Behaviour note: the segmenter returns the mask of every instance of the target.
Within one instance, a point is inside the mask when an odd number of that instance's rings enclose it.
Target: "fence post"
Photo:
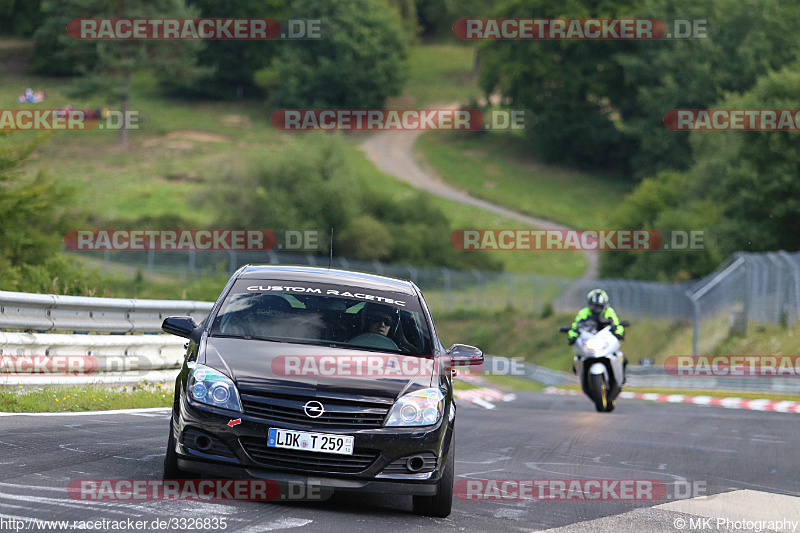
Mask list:
[[[800,320],[800,264],[795,260],[798,256],[798,254],[791,255],[785,251],[780,251],[779,254],[784,260],[789,267],[793,283],[789,284],[793,287],[794,294],[793,313],[793,323]]]
[[[444,291],[445,307],[447,311],[451,310],[451,306],[450,291],[451,287],[449,270],[446,268],[441,268],[442,273],[444,282]]]
[[[481,308],[483,301],[483,278],[480,272],[476,270],[472,270],[472,273],[475,277],[477,281],[476,304]]]
[[[687,295],[690,299],[693,305],[693,325],[692,348],[692,356],[697,358],[698,352],[699,326],[700,318],[700,304],[699,299],[687,291]]]
[[[228,250],[229,258],[229,275],[232,276],[237,269],[237,255],[235,250]]]

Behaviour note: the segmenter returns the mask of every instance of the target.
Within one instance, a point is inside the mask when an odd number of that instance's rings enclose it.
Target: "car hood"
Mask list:
[[[224,372],[232,378],[240,391],[257,391],[298,395],[352,398],[357,399],[380,399],[393,401],[407,392],[434,386],[438,381],[438,366],[433,364],[432,356],[421,357],[343,348],[235,338],[208,337],[206,341],[204,356],[199,362]],[[372,374],[367,370],[369,364],[384,365],[382,370],[373,368]],[[343,363],[334,367],[333,358]]]

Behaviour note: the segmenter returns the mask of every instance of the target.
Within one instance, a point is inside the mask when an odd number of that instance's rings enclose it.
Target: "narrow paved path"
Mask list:
[[[417,163],[413,151],[414,143],[423,131],[382,131],[368,138],[361,145],[368,158],[380,170],[417,188],[444,198],[511,218],[531,227],[548,230],[563,230],[571,228],[552,221],[523,214],[513,210],[475,197],[446,183],[431,171],[423,168]],[[599,255],[597,251],[583,251],[589,265],[580,280],[597,279]],[[432,106],[438,108],[457,108],[457,105],[451,104],[444,106]]]

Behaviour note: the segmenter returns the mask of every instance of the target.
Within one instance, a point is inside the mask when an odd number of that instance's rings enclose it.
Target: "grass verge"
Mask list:
[[[481,348],[484,353],[499,356],[517,358],[546,367],[567,372],[571,371],[573,349],[567,345],[566,336],[558,331],[559,325],[570,325],[575,315],[560,314],[545,316],[512,308],[508,308],[498,311],[466,311],[436,314],[437,332],[446,346],[456,343],[470,344]],[[626,338],[623,342],[622,348],[629,360],[636,365],[641,358],[649,357],[654,359],[655,364],[662,363],[669,355],[692,353],[684,351],[683,345],[691,346],[691,328],[690,324],[665,321],[643,320],[623,316],[622,319],[629,319],[634,324],[626,329]]]
[[[590,229],[607,228],[606,218],[631,190],[632,184],[623,178],[589,173],[567,168],[543,164],[531,155],[529,146],[523,137],[505,132],[494,132],[490,134],[428,132],[421,136],[414,148],[444,180],[478,197],[529,215],[549,219],[575,228]],[[510,228],[518,228],[521,224],[517,223]]]
[[[86,386],[60,387],[47,386],[26,388],[22,386],[0,388],[0,412],[67,412],[162,407],[170,407],[174,401],[172,388],[158,383],[144,382],[139,384],[115,390],[97,386]]]

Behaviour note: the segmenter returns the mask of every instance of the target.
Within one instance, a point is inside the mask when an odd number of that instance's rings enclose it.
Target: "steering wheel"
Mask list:
[[[373,333],[363,333],[353,338],[349,341],[349,344],[370,348],[381,349],[386,349],[398,351],[399,349],[396,343],[390,338],[378,333]]]

